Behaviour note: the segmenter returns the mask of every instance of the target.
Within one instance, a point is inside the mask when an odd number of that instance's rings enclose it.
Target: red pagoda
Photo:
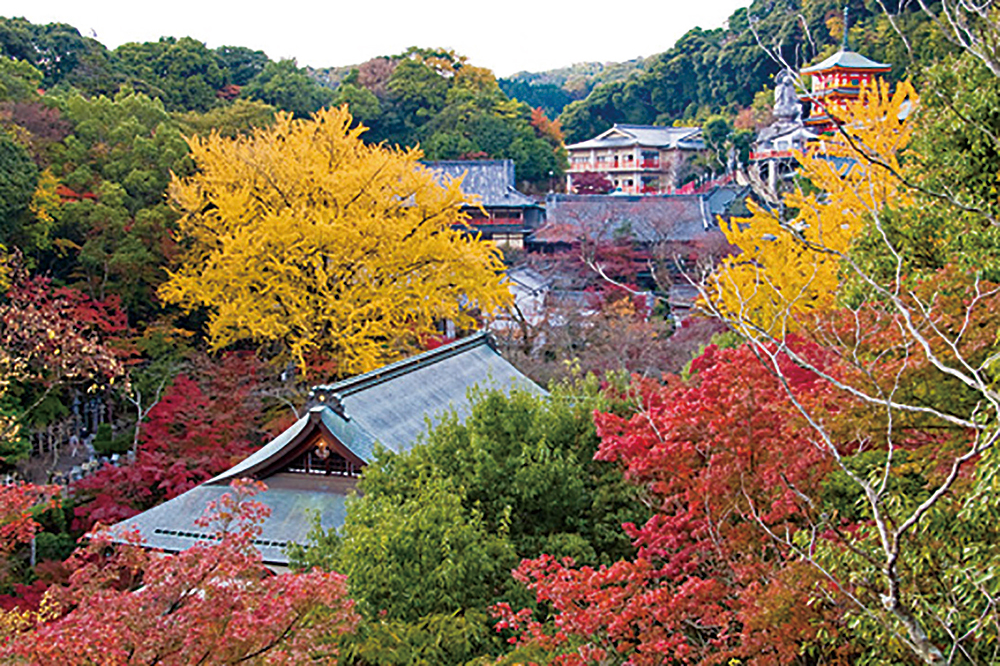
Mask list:
[[[834,118],[838,111],[846,109],[846,105],[859,97],[861,88],[891,69],[891,65],[876,62],[848,48],[847,11],[845,7],[844,18],[844,38],[840,51],[819,63],[800,71],[800,75],[812,75],[812,91],[799,97],[803,100],[810,102],[810,113],[803,123],[815,133],[820,134],[834,129],[836,124]]]

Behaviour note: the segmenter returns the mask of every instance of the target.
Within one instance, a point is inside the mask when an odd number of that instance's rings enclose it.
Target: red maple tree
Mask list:
[[[794,558],[770,533],[793,534],[807,525],[821,482],[832,466],[776,376],[761,370],[751,348],[723,349],[711,346],[692,365],[690,382],[673,377],[664,384],[640,380],[635,383],[644,403],[641,412],[628,418],[607,414],[595,415],[602,442],[597,458],[621,462],[629,479],[642,486],[656,513],[645,525],[624,525],[638,550],[635,558],[599,568],[581,567],[545,556],[522,563],[514,575],[555,611],[550,621],[539,621],[528,611],[515,612],[508,605],[495,608],[501,629],[516,629],[522,643],[553,651],[555,664],[598,664],[614,653],[625,657],[635,666],[662,664],[666,654],[681,663],[726,663],[732,658],[755,664],[786,664],[795,662],[804,646],[821,634],[836,635],[841,628],[837,592],[816,570]],[[833,398],[829,383],[788,363],[785,374],[799,400],[819,405]],[[829,368],[832,359],[819,346],[802,344],[799,349],[820,367]],[[830,654],[829,659],[847,658],[847,654]]]
[[[262,363],[251,354],[232,353],[221,357],[218,361],[202,360],[188,373],[179,374],[151,413],[141,432],[140,442],[134,461],[116,466],[108,464],[96,473],[75,483],[74,490],[83,501],[75,509],[77,519],[74,529],[88,529],[98,523],[113,524],[178,495],[232,466],[259,446],[266,435],[260,426],[262,411],[257,377],[262,370]]]
[[[0,650],[0,657],[41,665],[95,663],[111,665],[140,663],[183,664],[206,663],[242,663],[297,664],[308,662],[336,663],[335,637],[352,630],[357,621],[343,575],[318,571],[274,575],[264,566],[253,544],[268,509],[251,498],[264,487],[259,482],[237,481],[231,493],[209,508],[200,525],[214,527],[214,538],[177,554],[162,554],[141,548],[135,535],[119,535],[117,539],[104,530],[88,535],[89,544],[75,553],[68,562],[73,571],[66,587],[51,587],[39,611],[14,622],[0,622],[8,635]],[[10,620],[12,616],[0,614],[0,620]]]

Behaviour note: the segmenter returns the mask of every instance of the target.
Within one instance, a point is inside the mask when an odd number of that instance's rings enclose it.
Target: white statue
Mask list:
[[[778,74],[776,80],[774,114],[779,120],[798,122],[801,118],[802,108],[795,90],[793,74],[788,70],[784,70]]]

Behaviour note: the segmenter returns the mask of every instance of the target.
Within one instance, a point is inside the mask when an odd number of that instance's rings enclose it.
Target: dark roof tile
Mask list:
[[[508,160],[463,160],[424,162],[425,166],[434,171],[439,179],[446,177],[450,179],[463,178],[461,188],[464,194],[477,196],[484,207],[534,207],[538,205],[529,197],[516,190],[515,168],[514,161]]]

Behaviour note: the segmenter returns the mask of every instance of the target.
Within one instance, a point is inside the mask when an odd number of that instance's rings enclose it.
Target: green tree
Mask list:
[[[407,137],[413,137],[415,132],[433,118],[445,106],[448,89],[448,80],[423,62],[411,59],[401,61],[394,69],[386,85],[389,107],[383,110],[386,112],[382,132],[384,137],[392,142],[402,144],[415,143]]]
[[[255,129],[269,126],[274,123],[276,108],[258,100],[237,99],[232,104],[216,107],[205,113],[193,111],[173,115],[174,121],[183,134],[207,136],[214,131],[223,136],[232,137],[242,134],[249,134]]]
[[[84,285],[95,299],[117,293],[134,321],[151,316],[158,307],[152,294],[164,277],[163,268],[174,246],[170,234],[176,217],[163,198],[171,173],[186,174],[191,168],[187,146],[160,101],[140,93],[122,92],[111,99],[104,96],[90,99],[75,94],[64,102],[64,117],[74,126],[71,135],[52,149],[54,176],[78,196],[61,204],[52,232],[56,249],[39,256],[40,264],[63,280]]]
[[[357,635],[342,639],[342,656],[350,663],[389,666],[428,663],[464,663],[482,654],[496,654],[502,646],[489,628],[487,611],[490,601],[511,584],[509,572],[518,561],[504,531],[491,532],[478,512],[466,510],[464,492],[444,478],[423,479],[400,493],[376,492],[364,498],[349,503],[345,537],[317,534],[323,552],[297,552],[301,566],[318,564],[348,576],[350,593],[363,619]]]
[[[225,71],[229,83],[239,86],[245,86],[256,76],[261,73],[270,61],[267,55],[262,51],[239,46],[224,46],[215,48],[214,52],[219,62],[219,66]]]
[[[22,224],[24,216],[27,214],[38,179],[38,168],[25,148],[4,133],[0,131],[0,237],[2,242],[9,243]]]
[[[8,57],[0,57],[0,101],[17,101],[33,99],[37,97],[37,91],[41,84],[43,75],[39,70],[27,62],[14,60]]]
[[[340,106],[346,104],[355,121],[369,127],[378,123],[382,112],[381,105],[376,95],[366,88],[351,83],[345,82],[339,86],[333,99],[333,106]]]
[[[115,57],[129,77],[134,87],[162,100],[166,108],[171,111],[206,111],[218,103],[216,93],[226,82],[226,75],[214,53],[201,42],[189,37],[178,39],[172,38],[161,38],[158,42],[134,43],[125,44],[115,49]]]
[[[63,23],[33,24],[22,18],[0,18],[0,54],[32,65],[42,72],[44,88],[63,87],[77,87],[88,92],[108,92],[108,88],[115,84],[117,78],[109,61],[106,48],[95,40],[81,36],[76,28]]]
[[[248,98],[260,100],[276,108],[290,112],[297,118],[304,118],[330,104],[333,97],[333,92],[319,84],[298,67],[294,59],[286,59],[279,62],[268,62],[260,73],[255,76],[243,89],[242,94]]]
[[[501,88],[508,97],[526,104],[532,108],[542,108],[547,116],[551,118],[556,118],[573,99],[569,93],[553,83],[540,83],[530,82],[514,78],[508,78],[497,81]]]
[[[478,655],[499,653],[503,645],[493,639],[485,611],[493,603],[528,599],[508,575],[513,561],[547,552],[588,563],[611,562],[633,552],[629,540],[619,529],[623,522],[641,523],[648,514],[614,465],[592,460],[598,443],[591,414],[599,406],[625,413],[629,408],[625,400],[602,394],[596,377],[556,388],[550,397],[519,391],[481,391],[472,396],[472,411],[463,419],[452,413],[429,431],[424,442],[403,455],[382,449],[362,476],[360,495],[349,504],[346,523],[340,535],[316,533],[314,545],[295,554],[300,566],[319,565],[346,573],[366,621],[353,648],[363,663],[414,664],[423,644],[446,645],[450,658],[432,663],[462,663]],[[387,655],[385,640],[390,640],[396,657]]]
[[[709,167],[716,172],[724,170],[726,166],[728,149],[732,145],[733,131],[732,123],[728,118],[718,115],[713,115],[706,120],[702,127],[705,143],[710,152]]]

